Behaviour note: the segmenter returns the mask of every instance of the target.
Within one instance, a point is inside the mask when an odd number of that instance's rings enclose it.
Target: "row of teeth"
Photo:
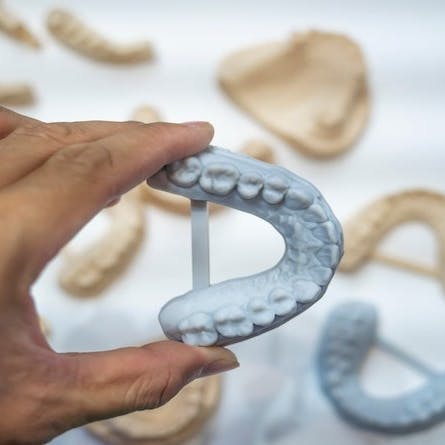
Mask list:
[[[321,294],[321,288],[313,282],[308,281],[300,284],[301,293],[295,298],[288,290],[281,288],[275,288],[266,299],[260,298],[253,298],[244,307],[237,305],[230,305],[222,307],[212,313],[197,312],[182,320],[178,326],[183,342],[192,345],[208,346],[216,343],[219,334],[228,338],[250,336],[254,330],[254,325],[262,327],[271,325],[276,316],[284,316],[296,311],[298,304],[311,303]]]
[[[306,210],[302,218],[309,222],[321,223],[327,221],[328,217],[322,207],[314,202],[315,197],[307,188],[290,186],[288,180],[280,175],[274,174],[265,178],[260,172],[252,170],[241,173],[236,166],[226,162],[214,162],[203,167],[201,161],[196,157],[192,156],[183,160],[174,162],[167,166],[167,174],[171,182],[178,186],[188,188],[198,183],[205,192],[220,196],[225,196],[235,190],[244,199],[249,200],[261,196],[266,203],[274,205],[284,202],[284,206],[292,210]]]

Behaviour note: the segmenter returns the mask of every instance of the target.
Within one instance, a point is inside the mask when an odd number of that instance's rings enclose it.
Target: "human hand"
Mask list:
[[[174,124],[161,123],[145,124],[134,122],[115,123],[110,122],[44,123],[12,112],[0,107],[0,414],[0,443],[15,444],[36,444],[45,442],[66,430],[89,422],[138,410],[158,407],[170,399],[187,383],[196,378],[234,368],[239,364],[231,351],[219,347],[199,348],[168,341],[98,353],[58,354],[50,348],[41,332],[30,292],[31,286],[50,259],[98,212],[168,163],[195,153],[206,147],[213,135],[212,127],[206,123]]]

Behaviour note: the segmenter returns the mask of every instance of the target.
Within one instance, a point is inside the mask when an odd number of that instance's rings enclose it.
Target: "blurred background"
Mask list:
[[[24,81],[34,87],[37,99],[33,105],[11,107],[18,111],[46,121],[101,119],[128,120],[137,106],[145,104],[155,107],[166,121],[209,120],[216,128],[214,144],[237,151],[248,138],[260,138],[273,147],[277,163],[308,179],[318,187],[342,222],[373,200],[385,194],[420,187],[445,193],[444,165],[445,157],[445,4],[440,1],[285,1],[142,1],[113,2],[102,0],[75,2],[60,0],[25,0],[5,3],[31,27],[42,43],[42,49],[36,51],[0,35],[0,82]],[[387,436],[355,429],[343,421],[321,392],[316,377],[314,360],[320,329],[329,310],[343,301],[357,299],[377,304],[381,318],[380,335],[420,357],[434,369],[445,371],[443,340],[445,333],[445,302],[440,281],[373,262],[353,274],[337,273],[324,298],[308,311],[275,331],[231,347],[238,357],[242,367],[224,376],[221,404],[204,441],[212,445],[277,444],[443,444],[445,423],[410,436]],[[311,29],[345,33],[359,44],[366,58],[370,95],[370,119],[359,142],[342,156],[327,160],[316,160],[305,157],[243,112],[223,92],[217,82],[218,66],[224,57],[234,51],[260,43],[287,39],[292,32]],[[190,219],[146,205],[146,234],[142,246],[125,273],[96,298],[82,299],[71,296],[60,288],[57,279],[63,258],[54,259],[33,289],[39,311],[51,328],[50,344],[58,351],[97,350],[145,342],[162,336],[156,317],[163,303],[191,288]],[[255,273],[273,265],[283,253],[284,243],[271,226],[252,216],[228,209],[210,218],[211,282]],[[45,25],[46,15],[53,7],[69,8],[93,28],[116,42],[152,41],[156,58],[148,63],[118,66],[91,61],[62,46],[50,36]],[[376,349],[366,363],[361,380],[370,394],[392,397],[423,383],[424,379]],[[437,266],[437,247],[433,232],[419,224],[405,224],[384,239],[381,250]],[[107,228],[108,218],[100,213],[72,243],[79,249],[94,241]],[[75,429],[52,441],[56,445],[100,443],[83,429]]]

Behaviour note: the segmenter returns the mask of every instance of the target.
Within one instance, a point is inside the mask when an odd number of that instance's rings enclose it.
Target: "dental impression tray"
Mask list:
[[[324,294],[343,253],[343,238],[341,226],[319,191],[307,181],[283,168],[223,149],[210,146],[199,154],[168,165],[148,180],[148,184],[158,189],[184,196],[192,200],[193,290],[168,302],[162,309],[159,315],[160,323],[167,337],[190,344],[203,346],[232,344],[263,333],[279,326],[307,309]],[[208,248],[207,201],[234,208],[257,216],[271,223],[282,235],[286,243],[285,253],[277,265],[270,269],[252,276],[233,279],[209,286]]]

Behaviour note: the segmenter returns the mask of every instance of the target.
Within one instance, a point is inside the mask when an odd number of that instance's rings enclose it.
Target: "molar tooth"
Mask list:
[[[279,176],[271,176],[266,179],[262,193],[262,196],[265,201],[270,204],[278,204],[283,200],[285,195],[288,188],[288,184],[287,180]]]
[[[290,313],[294,309],[296,305],[296,301],[292,296],[290,292],[285,289],[281,288],[276,288],[269,295],[268,299],[275,313],[276,314],[281,316]]]
[[[288,208],[292,210],[300,210],[308,208],[312,204],[314,199],[312,195],[307,189],[301,188],[300,189],[291,187],[288,191],[286,195],[284,205]]]
[[[200,185],[206,192],[217,195],[222,196],[229,194],[236,186],[239,176],[239,170],[234,166],[225,162],[216,162],[208,165],[204,170],[199,180]]]
[[[332,276],[333,272],[330,268],[326,267],[320,267],[316,266],[316,267],[311,268],[309,272],[315,283],[316,283],[322,286],[327,284]]]
[[[312,204],[308,209],[304,211],[302,216],[305,221],[311,222],[320,223],[324,222],[328,220],[328,218],[324,210],[321,206],[317,204]]]
[[[215,312],[213,317],[217,331],[222,335],[226,337],[249,336],[253,331],[253,324],[251,320],[249,320],[245,312],[237,305],[230,305],[219,309]]]
[[[331,221],[328,221],[316,226],[312,231],[314,236],[322,241],[329,243],[334,243],[338,242],[337,231],[334,225]]]
[[[183,342],[187,344],[199,346],[208,346],[213,344],[218,340],[218,335],[214,327],[213,319],[208,313],[199,312],[191,315],[180,322],[178,328],[182,335],[181,336]]]
[[[331,267],[336,264],[337,264],[339,257],[339,249],[337,245],[333,244],[329,244],[319,249],[316,255],[322,265],[329,267]]]
[[[198,180],[201,173],[202,168],[200,160],[196,157],[192,156],[182,160],[176,161],[170,164],[166,168],[168,177],[175,185],[183,187],[190,187],[195,184]]]
[[[250,317],[254,324],[261,326],[269,325],[273,321],[275,317],[275,313],[270,309],[268,305],[263,299],[259,298],[253,298],[248,303],[247,307]]]
[[[254,171],[249,171],[251,172],[246,172],[242,174],[239,180],[237,188],[238,192],[242,198],[247,199],[252,199],[256,197],[259,193],[263,186],[263,180],[262,176],[258,173]]]
[[[320,294],[321,290],[320,286],[311,281],[304,280],[300,280],[295,283],[294,292],[295,290],[296,301],[300,303],[308,303],[312,302],[317,299]]]

